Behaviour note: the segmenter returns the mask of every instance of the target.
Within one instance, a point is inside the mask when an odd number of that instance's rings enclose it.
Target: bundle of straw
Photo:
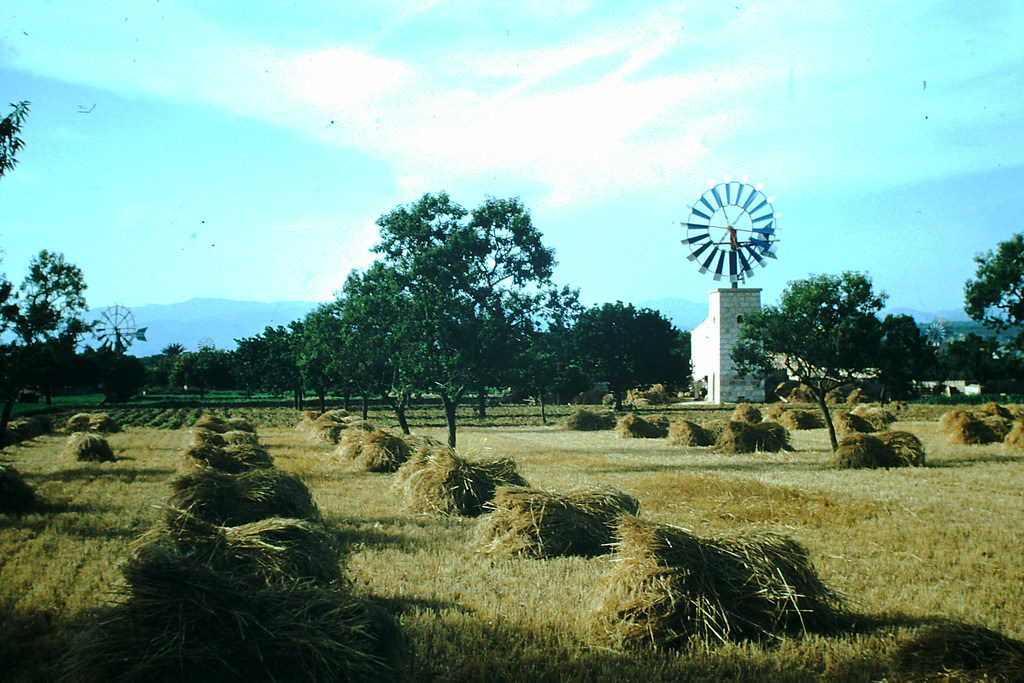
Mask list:
[[[186,511],[171,507],[166,510],[164,525],[143,536],[136,550],[137,555],[143,558],[150,552],[166,552],[168,543],[173,545],[173,550],[214,571],[262,585],[301,580],[329,584],[341,581],[340,550],[334,536],[320,523],[308,520],[272,517],[236,526],[218,526],[204,521]]]
[[[0,464],[0,513],[11,514],[22,514],[36,509],[37,501],[34,490],[24,480],[21,475],[13,466]]]
[[[273,517],[295,518],[319,521],[321,516],[307,487],[296,476],[274,468],[264,468],[228,473],[208,468],[199,468],[181,475],[172,482],[172,492],[169,501],[172,508],[182,509],[210,524],[235,526]]]
[[[65,431],[70,433],[75,432],[88,432],[114,433],[121,431],[121,426],[106,413],[78,413],[69,418],[65,426]]]
[[[235,473],[255,468],[270,468],[273,464],[272,457],[260,446],[257,435],[253,432],[232,430],[220,433],[200,427],[191,429],[191,442],[185,452],[186,458],[197,465],[213,468],[224,472]]]
[[[350,462],[359,470],[371,472],[394,472],[409,458],[410,452],[409,447],[405,440],[401,437],[379,429],[366,430],[358,429],[348,429],[341,434],[336,454],[339,458]]]
[[[788,431],[778,423],[770,422],[764,422],[753,424],[746,422],[731,421],[719,435],[715,443],[714,450],[725,453],[777,452],[791,449]]]
[[[778,417],[776,421],[788,430],[804,430],[820,428],[824,426],[824,421],[820,413],[816,411],[794,408],[783,411]]]
[[[605,410],[597,411],[581,407],[577,407],[572,414],[569,415],[566,421],[566,425],[567,429],[577,431],[596,431],[616,428],[616,419],[614,413]]]
[[[494,497],[495,489],[499,486],[528,486],[527,482],[518,474],[515,462],[507,457],[474,462],[463,458],[452,449],[429,446],[418,450],[401,466],[393,486],[398,494],[402,496],[406,507],[415,512],[432,513],[448,516],[479,516],[484,510],[484,505]]]
[[[596,486],[557,493],[523,487],[499,487],[477,527],[476,543],[480,551],[491,554],[515,554],[541,558],[567,555],[594,556],[608,553],[618,519],[625,514],[636,515],[640,505],[633,497],[612,488]]]
[[[861,417],[868,421],[872,426],[874,431],[882,431],[888,428],[890,424],[898,420],[895,415],[880,405],[876,404],[859,404],[850,411],[851,414]]]
[[[900,645],[893,657],[893,668],[902,680],[941,681],[1024,681],[1024,643],[987,628],[952,622],[944,622],[926,628],[923,632]]]
[[[706,644],[731,640],[772,638],[833,628],[838,618],[839,600],[818,578],[804,548],[790,538],[769,534],[733,538],[701,539],[680,528],[642,521],[634,517],[622,517],[619,523],[611,571],[603,578],[595,606],[595,635],[619,647],[680,647],[694,641]]]
[[[63,664],[71,679],[78,681],[300,681],[401,680],[405,641],[397,625],[384,612],[350,593],[309,582],[291,582],[258,587],[210,569],[178,553],[158,548],[122,568],[128,584],[124,602],[97,615],[94,622],[80,635]]]
[[[668,433],[668,421],[663,417],[655,417],[651,419],[646,419],[634,413],[628,413],[617,422],[616,433],[621,438],[652,438],[656,439],[665,438]]]
[[[683,419],[679,419],[672,422],[669,428],[667,436],[667,443],[671,445],[684,446],[710,446],[714,444],[716,437],[708,430],[696,423]]]
[[[760,410],[748,403],[740,403],[735,408],[730,419],[734,422],[743,422],[753,424],[759,423],[763,420]]]
[[[69,459],[80,461],[111,462],[116,460],[114,453],[106,439],[98,434],[83,432],[75,432],[68,437],[64,449],[64,456]]]
[[[874,425],[865,418],[851,412],[837,412],[832,415],[833,424],[837,434],[853,434],[858,433],[863,434],[876,432]]]
[[[1004,443],[1009,447],[1015,449],[1024,449],[1024,418],[1016,418],[1012,423],[1011,428],[1004,439]]]

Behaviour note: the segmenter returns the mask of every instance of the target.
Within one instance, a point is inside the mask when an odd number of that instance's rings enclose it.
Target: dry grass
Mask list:
[[[1008,683],[1024,681],[1024,642],[1011,638],[987,628],[954,622],[947,622],[931,626],[918,635],[902,643],[894,656],[894,669],[908,680],[991,681]]]
[[[669,648],[742,639],[773,639],[789,634],[831,630],[837,625],[838,599],[818,578],[805,548],[793,540],[778,535],[762,533],[745,537],[701,538],[684,529],[626,517],[618,525],[613,566],[599,587],[594,616],[597,637],[619,647],[651,646]]]
[[[668,420],[659,416],[649,419],[644,418],[634,413],[627,413],[616,423],[616,433],[621,438],[647,438],[658,439],[665,438],[668,433]]]
[[[342,570],[357,604],[378,596],[383,609],[402,623],[415,649],[415,669],[405,680],[600,680],[863,681],[946,680],[937,659],[924,674],[900,674],[894,665],[899,647],[925,635],[938,618],[983,627],[1013,640],[1024,640],[1024,583],[1020,579],[1020,548],[1024,546],[1024,514],[1019,497],[1024,484],[1024,457],[1005,445],[950,445],[936,422],[943,409],[915,404],[901,414],[900,429],[917,435],[926,449],[928,466],[885,470],[834,468],[825,429],[792,432],[793,451],[770,454],[719,454],[708,448],[670,446],[664,440],[620,439],[612,432],[572,432],[560,426],[459,427],[459,448],[475,458],[510,457],[533,486],[555,492],[602,485],[629,492],[650,522],[688,528],[700,539],[739,538],[765,531],[789,536],[807,550],[823,583],[853,601],[849,608],[861,616],[856,629],[772,639],[770,644],[731,641],[680,652],[649,650],[638,656],[591,642],[593,593],[616,564],[607,556],[538,558],[483,554],[474,548],[478,519],[411,514],[389,487],[400,476],[360,472],[330,456],[334,446],[314,443],[294,428],[297,414],[275,414],[276,426],[267,428],[256,411],[247,412],[278,469],[300,476],[344,550]],[[158,524],[190,436],[186,430],[135,428],[108,437],[119,459],[109,464],[73,463],[57,457],[66,436],[48,435],[6,448],[2,456],[35,492],[40,506],[19,516],[0,513],[0,670],[9,681],[50,681],[60,678],[53,665],[92,616],[119,618],[111,610],[126,601],[109,593],[124,581],[118,566],[130,555],[136,536]],[[705,426],[728,419],[729,410],[704,407],[666,412]],[[443,426],[416,428],[424,437],[446,437]],[[136,661],[155,653],[145,644],[131,652]],[[200,644],[152,635],[154,643]],[[394,422],[373,416],[383,429]],[[114,661],[111,668],[140,664]],[[138,627],[152,636],[148,621]],[[495,421],[506,415],[494,408]]]
[[[590,487],[559,493],[523,487],[499,487],[478,524],[476,545],[482,552],[500,555],[520,555],[542,558],[568,555],[595,556],[609,552],[618,518],[625,514],[637,514],[640,504],[629,495],[608,487]]]

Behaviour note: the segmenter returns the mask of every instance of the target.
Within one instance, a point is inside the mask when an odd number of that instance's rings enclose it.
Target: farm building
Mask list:
[[[693,330],[691,337],[691,358],[695,383],[703,381],[706,387],[706,400],[713,403],[752,402],[762,402],[765,398],[764,382],[756,378],[738,376],[730,352],[738,337],[743,315],[760,310],[760,289],[732,288],[709,290],[709,316]]]

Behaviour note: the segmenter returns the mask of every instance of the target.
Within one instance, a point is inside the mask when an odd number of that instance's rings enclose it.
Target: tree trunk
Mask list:
[[[293,390],[294,402],[294,406],[296,410],[302,410],[303,404],[302,391],[300,387],[295,387]]]
[[[343,408],[346,412],[350,410],[351,400],[351,391],[345,390],[343,398]]]
[[[538,390],[538,400],[540,405],[541,411],[542,424],[545,425],[547,424],[546,415],[546,410],[543,392],[544,391]]]
[[[326,394],[325,390],[321,389],[318,392],[318,401],[319,413],[322,414],[326,411]]]
[[[455,449],[456,443],[456,410],[458,403],[458,398],[449,396],[446,392],[441,392],[441,397],[444,409],[445,417],[448,430],[448,446]]]
[[[368,396],[365,392],[361,396],[361,415],[363,420],[368,420],[368,409],[369,401]]]
[[[13,397],[8,397],[4,402],[2,413],[0,416],[0,448],[1,448],[7,445],[7,427],[13,411],[14,399]]]
[[[481,386],[478,391],[477,414],[478,418],[486,418],[486,411],[487,393],[485,387]]]
[[[829,409],[826,402],[824,392],[818,392],[817,398],[818,404],[823,416],[828,432],[831,447],[834,453],[838,448],[838,443],[834,424],[831,417]]]
[[[411,433],[406,414],[405,405],[399,405],[395,407],[395,411],[399,424],[401,430],[404,435],[408,435]]]

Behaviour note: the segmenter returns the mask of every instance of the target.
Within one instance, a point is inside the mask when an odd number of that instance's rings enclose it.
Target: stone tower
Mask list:
[[[714,289],[709,291],[709,316],[691,332],[691,354],[694,381],[702,380],[706,382],[707,391],[706,400],[714,403],[763,402],[766,397],[763,380],[750,377],[738,378],[730,353],[737,339],[743,315],[760,310],[760,289],[731,288],[727,289]]]

